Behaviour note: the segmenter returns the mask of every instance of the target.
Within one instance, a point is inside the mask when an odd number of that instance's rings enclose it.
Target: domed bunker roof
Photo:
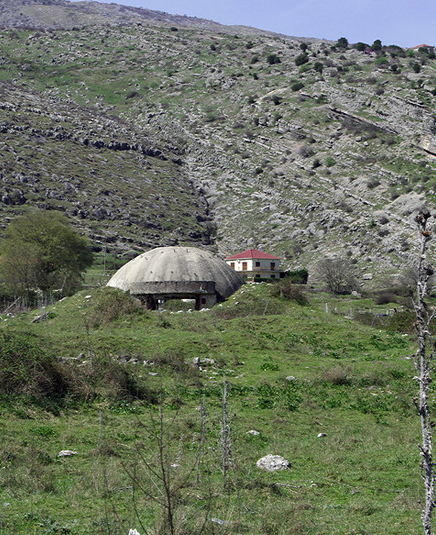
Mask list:
[[[214,296],[213,303],[208,299],[207,304],[212,305],[217,301],[225,299],[234,293],[243,283],[243,279],[223,260],[208,251],[192,247],[161,247],[149,251],[138,256],[119,269],[108,282],[108,286],[117,287],[134,295],[143,296],[154,296],[172,298],[180,298],[187,297],[196,298],[200,295]],[[203,299],[203,304],[207,303]]]

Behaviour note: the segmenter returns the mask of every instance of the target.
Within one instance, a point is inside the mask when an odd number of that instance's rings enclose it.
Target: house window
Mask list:
[[[275,266],[276,266],[275,262],[271,262],[270,264],[270,268],[273,272],[275,270]]]
[[[233,262],[231,262],[230,265],[231,268],[235,269],[235,263]]]
[[[255,276],[256,278],[260,278],[260,274],[258,273],[256,273]]]
[[[272,273],[271,278],[275,278],[276,277],[274,273],[273,275]]]
[[[255,263],[255,267],[260,267],[260,261],[256,261]]]
[[[204,298],[201,298],[201,304],[206,304],[206,298],[202,297]]]
[[[247,262],[242,262],[242,269],[243,271],[247,271]]]

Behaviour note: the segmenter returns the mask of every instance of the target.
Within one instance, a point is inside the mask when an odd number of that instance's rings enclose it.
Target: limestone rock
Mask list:
[[[269,471],[275,471],[287,469],[291,468],[291,463],[282,457],[277,455],[268,454],[267,456],[263,457],[257,461],[256,466],[262,469]]]

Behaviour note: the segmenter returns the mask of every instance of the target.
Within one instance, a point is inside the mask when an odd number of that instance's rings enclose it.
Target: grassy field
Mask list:
[[[419,530],[422,495],[419,467],[419,422],[411,401],[418,387],[413,380],[413,335],[397,331],[392,318],[383,316],[383,328],[374,328],[358,320],[388,310],[369,300],[306,292],[307,305],[277,297],[271,284],[246,285],[227,302],[207,311],[189,312],[176,305],[163,312],[147,312],[120,291],[104,288],[85,290],[43,311],[1,317],[2,358],[0,417],[0,534],[126,534],[134,528],[143,533],[367,534],[416,534]],[[291,463],[290,469],[270,473],[257,468],[256,460],[267,454],[281,455]],[[60,450],[72,450],[78,454],[59,458]],[[47,314],[42,321],[31,323],[41,313]]]

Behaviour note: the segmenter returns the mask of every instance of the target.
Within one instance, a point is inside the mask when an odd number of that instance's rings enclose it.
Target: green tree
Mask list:
[[[339,38],[336,44],[336,46],[340,48],[347,49],[349,44],[347,38],[343,37],[342,37],[340,38]]]
[[[377,39],[377,41],[376,39],[372,45],[372,50],[377,51],[381,50],[382,46],[382,44],[381,40]]]
[[[413,62],[412,61],[411,66],[415,73],[419,73],[421,71],[421,67],[419,63],[417,62]]]
[[[11,290],[20,294],[25,294],[32,290],[39,290],[45,292],[59,289],[63,296],[72,293],[80,284],[83,272],[92,264],[92,254],[88,239],[76,232],[70,225],[65,216],[58,212],[48,212],[40,211],[26,214],[13,220],[7,229],[0,245],[0,277]]]
[[[369,48],[369,45],[363,42],[357,42],[355,46],[356,50],[363,52],[364,51],[368,48]]]

